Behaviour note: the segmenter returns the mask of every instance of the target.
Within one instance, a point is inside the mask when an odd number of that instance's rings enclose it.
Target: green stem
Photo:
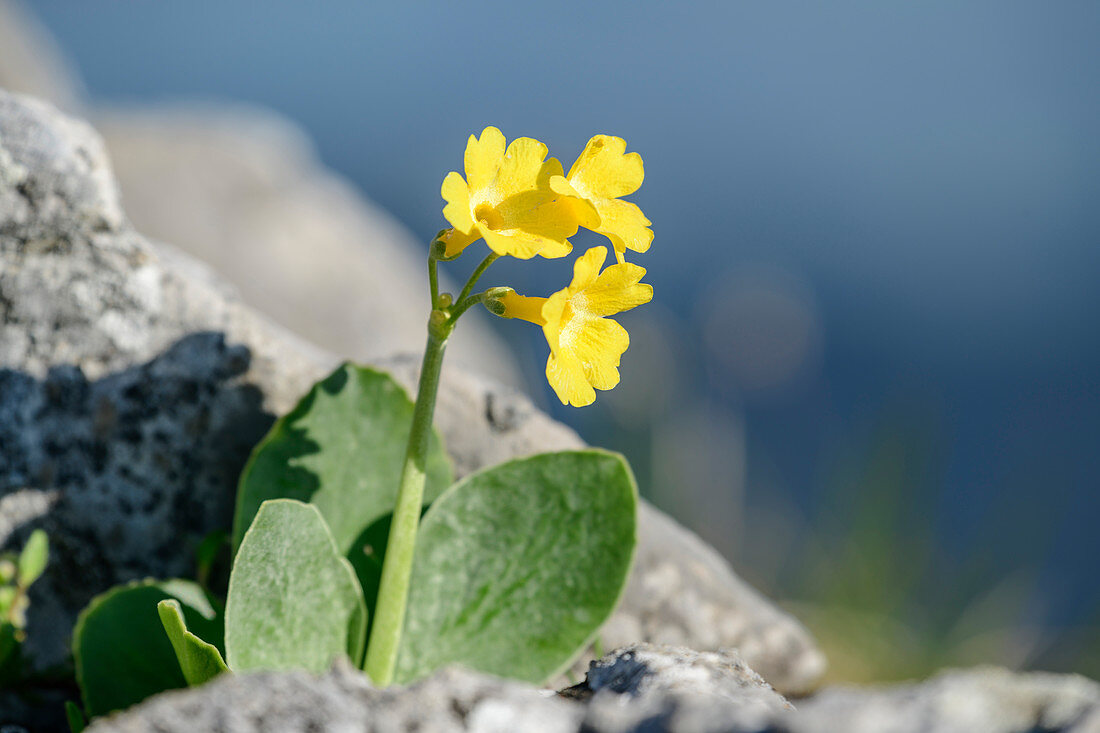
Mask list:
[[[439,301],[436,257],[429,255],[429,279],[433,309],[428,324],[428,337],[420,373],[418,391],[402,473],[385,553],[364,668],[375,685],[383,688],[392,682],[406,614],[412,566],[426,476],[426,463],[434,410],[446,342],[460,316],[484,295],[469,297],[476,282],[499,255],[491,252],[476,268],[453,305],[446,307]]]
[[[430,289],[431,305],[433,309],[438,307],[439,292],[438,283],[438,274],[437,259],[433,256],[429,255],[428,262],[429,281]]]
[[[477,281],[486,270],[499,256],[494,252],[490,252],[483,260],[473,272],[460,294],[455,300],[455,303],[462,304],[470,295]]]
[[[427,453],[434,409],[446,341],[454,322],[441,311],[435,309],[429,322],[429,334],[422,364],[417,396],[407,450],[387,544],[370,638],[364,668],[376,686],[383,687],[392,682],[405,616],[415,544],[423,498]]]

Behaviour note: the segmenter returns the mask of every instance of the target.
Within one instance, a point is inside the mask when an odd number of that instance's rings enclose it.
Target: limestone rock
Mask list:
[[[575,733],[582,713],[578,706],[526,685],[510,682],[455,668],[444,670],[430,678],[407,688],[374,689],[362,673],[340,664],[324,676],[314,677],[302,672],[265,673],[223,677],[202,688],[161,695],[127,712],[93,723],[87,733],[277,733],[351,733],[397,733],[408,731],[443,733],[466,731],[481,733]]]
[[[251,444],[264,433],[274,413],[288,409],[332,359],[255,315],[235,300],[200,267],[177,256],[169,265],[128,225],[122,213],[101,142],[91,129],[34,99],[0,93],[0,507],[21,506],[18,526],[5,527],[0,544],[15,545],[36,525],[48,530],[55,559],[45,579],[33,587],[28,650],[40,665],[56,664],[67,657],[67,638],[75,615],[94,594],[115,583],[145,575],[170,576],[188,571],[189,549],[209,530],[226,525],[233,505],[233,485]]]
[[[1100,684],[1079,676],[1036,672],[1018,673],[999,668],[977,668],[944,672],[925,682],[869,688],[831,688],[801,702],[794,733],[975,733],[1028,733],[1035,731],[1074,733],[1095,733],[1100,730]]]
[[[594,664],[580,696],[574,688],[557,697],[545,690],[453,667],[405,688],[374,689],[362,674],[341,664],[319,678],[299,672],[265,673],[223,677],[201,688],[163,694],[122,713],[93,723],[88,733],[171,733],[200,730],[216,733],[278,733],[294,731],[386,733],[404,731],[505,733],[839,733],[1094,733],[1100,717],[1100,684],[1074,676],[979,669],[948,672],[925,682],[877,688],[835,688],[803,701],[795,711],[735,656],[680,649],[639,646],[615,651]]]
[[[766,712],[777,712],[794,708],[781,696],[734,651],[701,652],[686,648],[648,644],[635,644],[619,649],[590,664],[583,688],[594,694],[604,690],[633,697],[652,696],[670,693],[683,693],[729,699]]]

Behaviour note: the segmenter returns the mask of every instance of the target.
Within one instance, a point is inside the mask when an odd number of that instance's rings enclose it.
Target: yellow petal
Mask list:
[[[458,172],[450,172],[445,178],[441,187],[441,195],[447,202],[443,210],[443,215],[454,228],[464,233],[470,233],[474,228],[474,221],[471,215],[469,192],[466,182]]]
[[[609,267],[601,273],[593,284],[584,290],[586,311],[596,316],[607,316],[622,312],[651,301],[653,293],[652,285],[639,283],[646,271],[643,267],[630,263],[619,263]]]
[[[550,296],[543,305],[541,313],[544,322],[543,329],[544,334],[551,349],[551,353],[557,353],[559,349],[559,336],[563,326],[562,322],[566,306],[569,302],[569,290],[567,288],[556,292]]]
[[[559,175],[554,175],[549,181],[551,190],[566,200],[571,208],[573,214],[579,225],[589,229],[596,230],[600,226],[601,220],[598,212],[595,206],[581,195],[565,178]]]
[[[552,258],[565,256],[573,250],[568,238],[576,233],[578,224],[568,209],[568,204],[554,199],[552,192],[535,190],[524,192],[507,198],[497,206],[477,211],[483,218],[479,220],[478,225],[491,249],[501,255],[509,255],[522,259],[528,259],[536,255]]]
[[[573,279],[569,287],[570,292],[574,293],[587,288],[596,282],[598,275],[607,255],[607,247],[597,246],[590,249],[575,261]]]
[[[513,291],[504,295],[499,299],[504,307],[503,317],[525,320],[540,326],[546,325],[546,321],[542,314],[542,308],[548,298],[521,296]]]
[[[629,345],[629,334],[619,323],[607,318],[589,318],[582,319],[578,327],[574,329],[569,340],[562,339],[559,352],[572,352],[580,363],[587,381],[596,389],[608,390],[617,385],[620,379],[618,368],[621,357]]]
[[[643,253],[649,249],[653,239],[653,232],[648,227],[651,223],[634,203],[614,199],[598,199],[593,202],[601,220],[597,227],[589,227],[610,239],[616,251],[618,259],[623,262],[621,254],[627,249]]]
[[[570,170],[568,178],[577,190],[589,198],[618,198],[635,192],[642,184],[644,177],[644,169],[641,157],[636,153],[625,154],[626,142],[621,138],[605,135],[596,135],[590,139],[584,150]]]
[[[532,138],[522,137],[514,140],[508,145],[502,159],[493,185],[505,196],[539,187],[540,178],[545,179],[548,188],[549,177],[556,174],[560,175],[561,163],[555,159],[545,161],[548,150],[545,144]]]
[[[593,388],[588,382],[577,359],[566,356],[559,358],[552,353],[548,358],[546,369],[547,380],[562,403],[580,407],[586,406],[595,401],[595,392]]]
[[[529,259],[537,255],[552,258],[563,257],[571,252],[571,244],[568,240],[549,237],[520,229],[495,230],[490,228],[480,227],[481,232],[490,248],[499,255],[508,255],[521,259]]]
[[[496,175],[502,159],[505,153],[505,137],[498,128],[490,126],[483,130],[480,139],[471,135],[468,140],[464,158],[464,163],[466,175],[471,190],[475,191],[488,186]]]

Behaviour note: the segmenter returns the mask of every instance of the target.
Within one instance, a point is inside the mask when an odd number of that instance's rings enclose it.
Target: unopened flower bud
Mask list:
[[[502,298],[515,293],[514,289],[507,287],[497,287],[489,289],[485,293],[482,302],[485,307],[493,314],[499,316],[504,316],[506,309],[505,305],[502,301]]]

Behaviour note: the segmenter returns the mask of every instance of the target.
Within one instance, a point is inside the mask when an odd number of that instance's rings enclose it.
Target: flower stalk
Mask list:
[[[428,322],[428,332],[407,448],[386,548],[364,669],[376,686],[383,687],[392,682],[403,629],[408,600],[411,573],[426,481],[426,466],[434,412],[446,344],[460,316],[472,305],[483,300],[485,294],[469,295],[479,278],[497,257],[492,254],[485,258],[468,280],[458,301],[451,305],[450,298],[438,293],[437,268],[437,249],[433,246],[429,255],[429,284],[433,306]]]

